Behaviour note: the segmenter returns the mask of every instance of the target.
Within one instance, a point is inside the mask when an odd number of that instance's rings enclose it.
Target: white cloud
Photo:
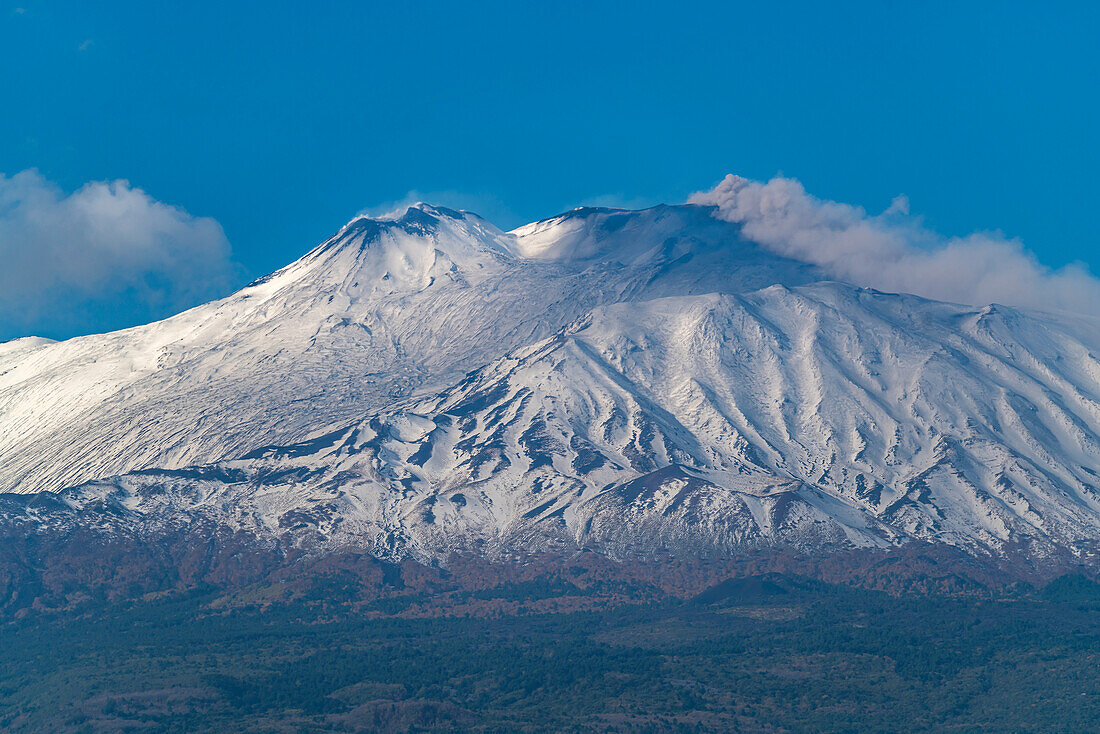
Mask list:
[[[69,195],[33,169],[8,177],[0,173],[0,340],[33,332],[63,336],[132,324],[162,317],[226,292],[238,274],[229,257],[229,245],[221,226],[212,218],[194,217],[180,208],[159,202],[124,180],[89,183]]]
[[[979,305],[996,303],[1043,310],[1059,310],[1100,315],[1100,281],[1079,264],[1056,270],[1043,266],[1018,240],[1006,238],[997,233],[977,233],[961,238],[944,238],[921,225],[920,219],[909,216],[909,201],[902,195],[880,216],[869,215],[861,208],[811,197],[797,180],[780,177],[761,183],[730,174],[712,190],[693,194],[688,202],[716,206],[718,217],[741,225],[744,236],[780,254],[818,265],[835,278],[885,291],[910,293],[939,300]]]

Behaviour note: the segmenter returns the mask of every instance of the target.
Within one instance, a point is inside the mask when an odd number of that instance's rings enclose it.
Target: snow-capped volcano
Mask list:
[[[528,257],[523,254],[530,234],[505,234],[475,215],[417,205],[395,220],[357,218],[297,261],[225,298],[150,325],[51,344],[20,340],[0,354],[0,491],[29,492],[56,489],[99,477],[150,467],[173,468],[230,457],[261,445],[296,441],[417,392],[431,392],[513,348],[549,336],[599,304],[681,293],[736,292],[776,282],[801,283],[815,279],[812,268],[769,255],[738,238],[735,226],[716,221],[701,207],[664,207],[643,212],[580,210],[556,219],[585,226],[587,247],[604,258]]]
[[[441,558],[452,552],[592,548],[618,557],[666,549],[717,552],[772,543],[802,548],[888,545],[919,538],[972,550],[1091,557],[1100,534],[1100,322],[1089,318],[1035,314],[998,306],[960,306],[826,282],[815,268],[767,253],[702,206],[660,207],[638,212],[585,208],[505,233],[472,214],[418,205],[396,219],[356,219],[295,263],[224,299],[155,324],[106,335],[0,351],[0,482],[19,492],[66,489],[50,507],[8,501],[8,516],[45,527],[95,521],[111,532],[161,533],[199,521],[306,548],[356,547],[378,554]]]

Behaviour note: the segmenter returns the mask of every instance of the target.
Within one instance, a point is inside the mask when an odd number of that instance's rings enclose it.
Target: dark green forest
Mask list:
[[[334,603],[337,589],[319,590],[328,599],[226,607],[204,592],[86,608],[80,614],[28,615],[0,626],[0,727],[7,731],[631,731],[863,732],[888,731],[1097,731],[1100,725],[1100,586],[1079,576],[1062,577],[1046,587],[984,596],[890,595],[777,574],[726,581],[691,599],[628,600],[586,611],[537,612],[537,600],[581,592],[555,582],[527,582],[470,593],[478,598],[520,601],[511,612],[460,613],[433,617],[406,616],[425,601],[415,596],[383,598],[365,607]]]

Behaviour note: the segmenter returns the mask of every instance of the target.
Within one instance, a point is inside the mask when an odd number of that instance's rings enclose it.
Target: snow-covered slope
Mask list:
[[[746,291],[777,282],[793,285],[817,279],[813,268],[772,255],[740,239],[737,227],[715,220],[704,207],[658,207],[640,212],[581,209],[507,235],[474,215],[419,204],[397,219],[358,218],[293,264],[227,297],[154,324],[51,344],[24,339],[0,346],[0,491],[29,492],[56,489],[101,477],[149,467],[176,468],[238,455],[260,445],[298,441],[415,393],[429,393],[514,348],[547,337],[597,305],[665,295]],[[545,244],[556,237],[569,246],[556,253]]]
[[[515,350],[441,392],[365,418],[304,444],[266,448],[211,466],[131,474],[65,491],[50,511],[18,510],[32,523],[74,522],[96,507],[120,526],[154,533],[207,522],[307,548],[358,547],[380,554],[439,559],[459,550],[504,555],[535,550],[589,548],[622,558],[659,551],[718,553],[762,545],[820,548],[892,544],[915,538],[952,544],[972,551],[1094,558],[1100,536],[1100,331],[1095,320],[1045,317],[998,306],[971,308],[826,283],[798,287],[772,286],[748,294],[681,296],[602,306],[549,339]]]
[[[151,536],[212,525],[266,542],[315,549],[350,547],[437,560],[459,550],[504,555],[539,550],[589,548],[620,557],[660,551],[719,553],[766,544],[800,548],[883,546],[918,538],[984,552],[1093,558],[1100,538],[1100,326],[1095,319],[953,305],[826,282],[815,268],[765,252],[703,206],[659,207],[638,212],[583,208],[506,233],[470,213],[417,205],[396,219],[358,218],[293,264],[227,297],[147,326],[56,343],[28,338],[0,345],[0,489],[37,495],[0,497],[0,519],[48,532],[74,527]]]

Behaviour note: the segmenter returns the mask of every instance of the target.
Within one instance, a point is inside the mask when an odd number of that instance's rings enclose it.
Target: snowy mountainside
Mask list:
[[[414,394],[427,394],[514,348],[547,337],[598,305],[677,294],[747,291],[779,281],[793,286],[819,278],[812,267],[771,255],[740,238],[737,227],[714,219],[705,206],[659,207],[639,212],[583,209],[507,234],[475,215],[417,204],[397,219],[357,218],[299,260],[229,296],[154,324],[54,343],[24,339],[0,346],[0,490],[18,492],[53,490],[93,479],[151,467],[176,468],[242,454],[257,446],[303,440]],[[557,235],[571,244],[557,254],[547,244]]]
[[[659,551],[724,553],[739,548],[773,544],[812,551],[830,547],[887,546],[913,538],[946,543],[980,554],[1014,552],[1093,559],[1100,539],[1100,334],[1093,319],[1041,316],[999,306],[970,308],[828,283],[791,287],[776,285],[749,293],[681,296],[601,306],[553,336],[500,357],[447,389],[371,415],[309,442],[257,449],[237,459],[179,470],[132,473],[66,490],[48,508],[8,503],[8,517],[45,527],[78,524],[93,510],[108,532],[158,533],[209,523],[254,535],[258,540],[308,548],[358,547],[380,555],[441,559],[463,550],[499,554],[588,547],[619,558]]]

